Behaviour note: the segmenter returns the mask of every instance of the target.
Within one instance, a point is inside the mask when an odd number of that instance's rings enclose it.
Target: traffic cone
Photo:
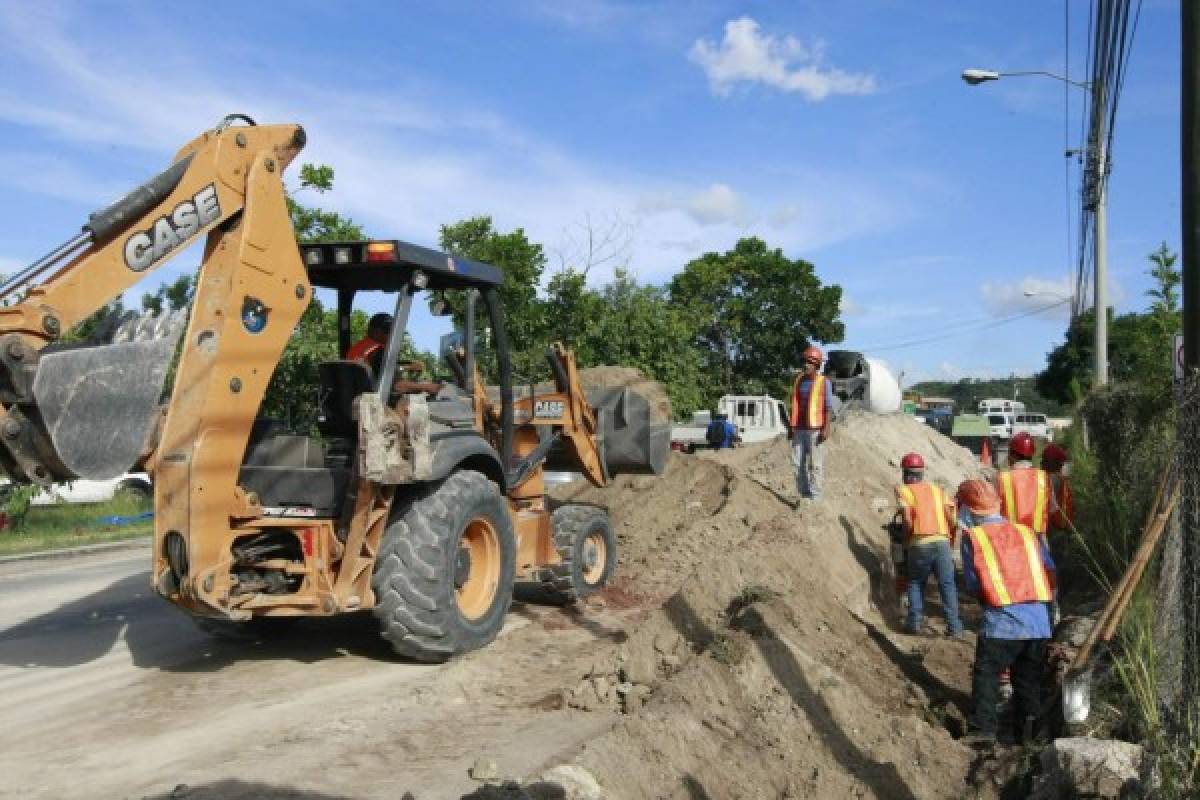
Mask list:
[[[985,438],[983,442],[980,457],[981,464],[985,466],[992,466],[992,458],[989,443],[989,439]]]

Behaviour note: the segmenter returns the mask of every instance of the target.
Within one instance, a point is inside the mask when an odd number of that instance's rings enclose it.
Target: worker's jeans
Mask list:
[[[916,544],[907,549],[906,557],[909,580],[908,591],[909,608],[905,628],[913,632],[919,631],[923,614],[923,600],[925,585],[931,573],[935,575],[945,615],[948,632],[952,635],[962,632],[962,624],[960,620],[956,590],[954,564],[949,543],[943,540],[922,544]]]
[[[798,429],[794,432],[792,447],[797,491],[801,497],[820,498],[823,481],[823,447],[816,442],[821,430]]]
[[[1022,742],[1026,718],[1039,716],[1047,643],[1046,639],[1015,640],[987,638],[981,635],[977,641],[973,675],[973,708],[969,724],[972,731],[994,735],[997,731],[997,711],[1000,689],[999,683],[1000,673],[1011,666],[1013,694],[1013,716],[1014,736],[1017,742]]]

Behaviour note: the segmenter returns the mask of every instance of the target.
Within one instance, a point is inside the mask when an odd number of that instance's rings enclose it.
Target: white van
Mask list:
[[[1019,413],[1025,411],[1025,405],[1023,401],[1012,400],[1004,398],[987,398],[979,402],[978,407],[980,414],[1004,413],[1013,414]]]
[[[1049,441],[1053,441],[1053,431],[1049,426],[1046,414],[1026,412],[1017,414],[1012,426],[1013,433],[1025,432],[1036,438],[1041,438]]]
[[[987,422],[990,430],[990,435],[995,438],[1008,440],[1013,435],[1014,415],[1003,411],[995,410],[986,413]]]

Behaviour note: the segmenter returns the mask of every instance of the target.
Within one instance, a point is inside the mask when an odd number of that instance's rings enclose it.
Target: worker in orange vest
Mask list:
[[[1009,468],[1001,471],[996,476],[995,487],[1000,498],[1002,515],[1011,521],[1031,527],[1038,535],[1044,537],[1048,529],[1049,515],[1056,508],[1049,477],[1045,471],[1034,467],[1032,461],[1036,446],[1031,435],[1026,432],[1019,432],[1013,436],[1009,444]]]
[[[366,333],[363,338],[351,345],[345,356],[345,360],[357,360],[377,368],[378,362],[382,356],[382,350],[388,339],[392,325],[392,315],[385,313],[377,313],[369,319]]]
[[[961,484],[956,497],[969,526],[962,537],[961,550],[965,587],[979,596],[983,609],[973,669],[973,706],[968,729],[968,744],[985,745],[996,742],[1000,671],[1011,667],[1014,696],[1014,733],[1018,742],[1030,741],[1040,708],[1040,696],[1051,629],[1047,607],[1055,587],[1055,566],[1047,546],[1030,527],[1008,521],[1000,513],[1000,499],[993,486],[982,480],[968,480]]]
[[[1049,522],[1051,528],[1060,531],[1068,531],[1073,527],[1074,521],[1073,498],[1068,477],[1064,468],[1069,460],[1069,454],[1065,447],[1051,443],[1044,448],[1041,459],[1041,467],[1048,475],[1051,486],[1052,507]]]
[[[894,488],[905,521],[907,532],[906,562],[909,582],[907,587],[908,607],[905,631],[913,635],[920,632],[923,610],[924,588],[930,574],[935,574],[946,620],[948,637],[962,638],[962,624],[959,617],[954,565],[951,548],[956,522],[955,504],[937,484],[924,482],[925,463],[919,454],[911,451],[901,459],[902,484]]]
[[[792,430],[793,458],[797,490],[801,498],[820,499],[823,485],[823,454],[821,446],[828,437],[833,405],[832,387],[827,378],[818,373],[824,356],[816,346],[809,346],[803,353],[804,367],[795,380],[792,393],[790,422]]]

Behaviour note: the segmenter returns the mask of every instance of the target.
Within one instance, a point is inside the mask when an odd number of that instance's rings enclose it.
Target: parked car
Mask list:
[[[946,436],[950,436],[952,431],[954,417],[952,413],[944,411],[940,409],[918,409],[915,413],[916,418],[920,419],[928,425]]]
[[[1012,437],[1013,429],[1014,417],[1012,413],[1007,412],[993,411],[986,415],[990,431],[992,437],[1006,440]]]
[[[151,478],[144,472],[124,474],[116,478],[105,480],[79,480],[56,484],[35,494],[31,501],[32,506],[48,506],[62,503],[77,504],[106,502],[122,495],[140,503],[148,503],[154,498]],[[0,502],[4,498],[11,486],[10,481],[4,480],[0,485]]]
[[[979,401],[978,407],[979,413],[983,414],[1000,413],[1018,413],[1026,411],[1024,402],[1002,398],[988,398],[983,400]]]
[[[1045,414],[1025,412],[1017,414],[1012,427],[1013,433],[1026,432],[1035,438],[1039,438],[1049,441],[1053,441],[1053,430],[1050,426]]]

